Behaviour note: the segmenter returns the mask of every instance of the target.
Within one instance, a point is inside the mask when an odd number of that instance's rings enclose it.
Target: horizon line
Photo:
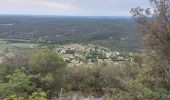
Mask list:
[[[0,16],[47,16],[51,17],[49,16],[54,17],[133,17],[129,15],[124,16],[126,15],[55,15],[41,14],[0,14]]]

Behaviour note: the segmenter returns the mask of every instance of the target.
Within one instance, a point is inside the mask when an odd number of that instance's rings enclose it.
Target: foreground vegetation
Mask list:
[[[26,50],[16,54],[8,56],[4,56],[0,68],[0,75],[1,73],[0,82],[0,99],[9,100],[43,100],[60,98],[66,100],[63,96],[68,97],[71,95],[79,94],[81,96],[93,96],[97,98],[102,98],[105,100],[170,100],[170,52],[169,54],[170,46],[170,41],[169,36],[170,32],[169,28],[170,24],[169,14],[170,10],[170,0],[149,0],[152,5],[154,10],[154,14],[152,15],[150,9],[134,8],[131,12],[136,20],[142,25],[142,29],[144,29],[147,34],[144,39],[145,39],[144,43],[146,48],[140,52],[133,54],[133,56],[129,56],[126,52],[113,57],[112,56],[112,61],[119,62],[115,64],[109,63],[105,61],[96,64],[96,60],[101,59],[106,59],[106,56],[97,51],[87,53],[85,59],[95,59],[95,61],[91,61],[92,66],[88,66],[88,64],[68,66],[69,61],[63,59],[61,55],[57,53],[52,49],[53,47],[49,46],[39,49],[40,48]],[[70,54],[74,55],[76,52],[71,50],[65,52],[66,54]],[[122,60],[118,59],[123,57],[122,56],[126,58],[130,57],[130,60]],[[153,16],[153,20],[147,19],[148,16]],[[81,100],[79,96],[75,99]]]
[[[0,91],[0,95],[1,99],[11,100],[26,100],[24,99],[33,100],[44,100],[59,97],[62,95],[67,97],[68,96],[75,93],[79,93],[83,96],[94,96],[97,98],[104,96],[104,98],[110,100],[110,99],[117,100],[151,100],[149,99],[158,100],[170,100],[170,95],[168,91],[168,83],[165,79],[165,75],[160,66],[160,64],[150,57],[144,54],[136,54],[133,58],[133,62],[129,61],[122,61],[118,65],[114,65],[106,63],[101,63],[91,67],[85,65],[81,66],[67,67],[67,64],[56,52],[48,50],[43,50],[41,51],[28,53],[19,54],[9,58],[4,59],[1,65],[1,76]],[[61,95],[61,90],[64,91]]]

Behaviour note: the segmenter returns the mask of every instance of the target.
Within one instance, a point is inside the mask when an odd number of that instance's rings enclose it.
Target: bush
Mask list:
[[[8,75],[7,78],[8,82],[6,83],[2,83],[0,86],[0,95],[1,97],[5,97],[11,95],[24,96],[24,97],[31,93],[35,88],[35,84],[30,81],[30,77],[28,76],[24,73],[19,70],[16,70],[15,73],[11,74],[13,75]]]
[[[41,88],[42,89],[46,92],[47,92],[49,98],[51,94],[52,96],[54,92],[58,92],[60,89],[62,85],[63,79],[61,78],[64,70],[66,66],[66,63],[56,52],[48,50],[43,50],[32,56],[31,60],[29,62],[29,70],[31,75],[33,76],[32,80],[35,84],[36,83],[37,88]]]
[[[47,100],[46,96],[47,98],[47,96],[45,92],[33,92],[35,93],[31,93],[33,94],[29,96],[28,99],[29,100]]]
[[[67,80],[67,86],[66,90],[71,91],[77,91],[85,93],[83,94],[97,95],[101,96],[105,94],[103,93],[110,92],[111,92],[112,88],[120,88],[118,89],[126,91],[127,89],[126,85],[123,81],[123,80],[120,75],[122,74],[123,76],[123,73],[119,73],[120,69],[119,71],[118,67],[112,66],[106,66],[98,65],[100,66],[86,67],[87,66],[76,67],[68,69],[67,76],[66,74],[65,80]]]
[[[4,98],[5,97],[10,94],[11,94],[12,91],[9,89],[9,87],[8,83],[0,83],[0,99]]]
[[[36,92],[32,93],[32,95],[30,95],[27,97],[29,98],[20,96],[12,95],[5,97],[5,99],[3,100],[47,100],[46,95],[46,93],[44,92]]]
[[[31,68],[29,68],[32,73],[36,74],[40,73],[46,75],[48,73],[53,73],[53,74],[57,72],[55,71],[66,66],[66,62],[55,52],[48,50],[44,50],[42,51],[41,51],[34,55],[33,56],[29,62],[29,67]]]
[[[41,80],[46,86],[50,86],[54,81],[54,79],[51,73],[48,73],[46,76],[41,79]]]
[[[60,91],[61,87],[62,89],[63,79],[61,78],[63,75],[63,69],[65,68],[66,64],[64,60],[56,53],[52,51],[48,50],[44,50],[39,52],[30,54],[33,56],[28,56],[24,55],[24,56],[18,54],[16,58],[17,59],[13,59],[16,57],[9,58],[7,58],[11,60],[5,60],[2,65],[3,65],[4,70],[2,74],[3,74],[2,78],[6,79],[2,81],[7,82],[0,85],[0,96],[6,97],[7,96],[10,94],[11,95],[21,96],[25,97],[27,95],[32,93],[32,91],[39,90],[39,89],[44,91],[47,93],[47,97],[52,97],[52,94],[53,96],[55,92]],[[19,58],[22,59],[21,61],[24,59],[25,61],[20,63]]]
[[[30,81],[30,77],[28,76],[24,73],[19,70],[16,70],[15,73],[11,74],[13,75],[9,75],[7,76],[8,82],[8,83],[11,89],[14,90],[12,89],[16,90],[16,91],[21,93],[27,91],[27,92],[31,92],[35,87],[33,83]]]

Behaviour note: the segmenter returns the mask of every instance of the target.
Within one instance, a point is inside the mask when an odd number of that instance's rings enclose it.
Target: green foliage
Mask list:
[[[8,95],[12,92],[9,88],[9,87],[8,83],[0,83],[0,99],[7,96]]]
[[[48,50],[44,50],[37,53],[33,56],[29,62],[29,69],[30,73],[32,76],[32,80],[35,84],[36,83],[37,88],[41,88],[42,89],[46,92],[49,98],[54,92],[58,92],[61,87],[63,80],[61,77],[62,77],[62,72],[66,66],[66,63],[56,52]]]
[[[92,52],[91,51],[88,55],[87,53],[86,59],[97,59],[98,57],[98,52],[96,51]]]
[[[113,56],[112,59],[112,61],[119,61],[118,56]]]
[[[60,92],[60,84],[62,84],[62,80],[63,81],[61,77],[62,76],[61,72],[62,72],[66,65],[65,61],[56,53],[52,51],[46,50],[44,50],[39,52],[31,54],[32,55],[34,55],[30,57],[30,56],[25,57],[18,54],[15,60],[15,56],[9,59],[11,60],[7,60],[2,64],[5,68],[3,76],[5,79],[4,81],[5,83],[0,84],[0,95],[1,97],[5,97],[13,95],[15,95],[18,97],[23,96],[21,97],[26,97],[34,91],[41,90],[45,91],[47,93],[47,97],[49,98],[54,94],[52,93],[57,92],[58,88]],[[25,60],[24,62],[16,61],[20,59],[17,59],[20,58],[23,60]],[[28,59],[22,59],[23,57]],[[19,67],[16,66],[19,65]]]
[[[35,89],[35,84],[30,81],[30,77],[26,75],[26,74],[19,70],[16,70],[15,73],[12,74],[7,76],[7,78],[6,76],[8,82],[6,83],[1,83],[0,86],[0,97],[4,98],[2,97],[12,96],[13,98],[13,96],[11,95],[22,96],[25,97]],[[14,96],[14,97],[14,98],[16,97]],[[17,99],[15,99],[13,99],[15,100]]]
[[[50,86],[52,83],[53,85],[54,79],[54,78],[51,73],[48,73],[46,76],[41,79],[41,81],[45,83],[45,85]]]
[[[41,51],[34,55],[30,61],[29,63],[30,71],[37,74],[40,73],[46,75],[48,73],[55,73],[57,69],[58,69],[62,68],[66,66],[66,62],[56,53],[52,51],[46,50],[42,51]]]
[[[106,54],[102,53],[99,53],[98,55],[98,59],[106,59]]]
[[[124,57],[128,57],[129,55],[129,53],[127,52],[122,52],[118,55]]]
[[[86,67],[77,67],[69,69],[68,70],[67,76],[65,77],[67,81],[67,89],[73,91],[80,91],[84,93],[84,94],[99,95],[101,96],[102,95],[106,92],[110,91],[113,88],[118,88],[126,91],[127,87],[126,89],[125,83],[124,83],[119,75],[120,74],[118,68],[119,67],[103,66],[105,67],[99,65],[97,67],[93,66],[92,68]],[[117,70],[118,72],[116,72]]]
[[[4,100],[25,100],[25,98],[20,96],[12,95],[5,97]]]
[[[27,91],[29,93],[30,92],[35,88],[33,83],[30,81],[30,77],[28,76],[24,73],[19,70],[16,70],[14,74],[10,75],[7,76],[8,82],[10,89],[20,93]]]
[[[97,58],[98,59],[106,59],[106,54],[96,51],[94,51],[89,53],[88,53],[85,58],[87,60],[89,60],[90,59],[92,63],[98,62]]]
[[[3,99],[6,100],[47,100],[46,95],[46,93],[44,92],[33,92],[32,94],[27,97],[29,98],[20,96],[12,95],[8,96]]]
[[[123,61],[117,65],[113,65],[105,63],[98,64],[90,67],[85,65],[83,66],[79,66],[62,70],[61,69],[65,68],[66,64],[55,52],[48,51],[44,50],[46,51],[41,51],[35,54],[29,62],[29,64],[26,68],[21,70],[17,69],[18,70],[11,69],[10,64],[6,67],[6,83],[0,83],[0,95],[1,99],[6,98],[6,100],[23,100],[29,98],[28,100],[46,100],[46,98],[50,98],[59,94],[61,88],[65,88],[66,92],[74,91],[83,93],[85,95],[104,96],[102,95],[106,94],[110,95],[105,99],[122,100],[168,100],[170,99],[169,86],[166,77],[168,74],[163,71],[160,63],[155,61],[153,58],[145,55],[136,54],[133,58],[133,62],[127,61]],[[33,92],[40,90],[45,91],[45,93],[37,92]],[[91,54],[96,55],[96,52]]]
[[[39,93],[35,92],[33,93],[32,94],[32,95],[28,97],[28,100],[47,100],[46,96],[47,98],[47,96],[45,92],[37,92]]]
[[[134,100],[130,93],[125,91],[123,91],[117,88],[113,88],[115,89],[112,89],[112,94],[108,96],[105,97],[104,100]]]
[[[69,54],[75,54],[76,51],[74,50],[67,50],[66,53]]]
[[[137,55],[133,56],[133,62],[128,61],[124,61],[120,64],[116,66],[112,66],[105,64],[98,65],[90,67],[90,68],[86,66],[76,67],[69,69],[67,75],[66,80],[68,80],[67,88],[65,88],[69,91],[78,91],[82,92],[87,95],[102,95],[105,93],[109,94],[111,96],[106,96],[105,98],[109,100],[112,98],[114,100],[164,100],[168,100],[170,99],[168,87],[167,83],[165,82],[166,80],[162,77],[165,77],[161,69],[161,68],[155,66],[159,66],[160,64],[154,61],[154,60],[147,56],[143,54],[144,55]]]
[[[2,71],[4,71],[3,75],[4,73],[4,76],[14,73],[17,69],[28,71],[29,70],[24,70],[28,68],[28,63],[30,59],[30,55],[31,56],[33,55],[35,51],[33,50],[23,50],[18,53],[11,54],[13,55],[11,56],[5,56],[2,63],[2,68],[6,69]]]

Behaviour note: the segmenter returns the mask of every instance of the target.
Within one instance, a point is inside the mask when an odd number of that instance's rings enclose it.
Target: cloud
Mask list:
[[[147,6],[146,0],[0,0],[0,14],[31,14],[56,15],[82,15],[101,16],[107,15],[110,16],[114,15],[118,16],[129,15],[129,12],[131,8],[141,5],[142,6]]]

